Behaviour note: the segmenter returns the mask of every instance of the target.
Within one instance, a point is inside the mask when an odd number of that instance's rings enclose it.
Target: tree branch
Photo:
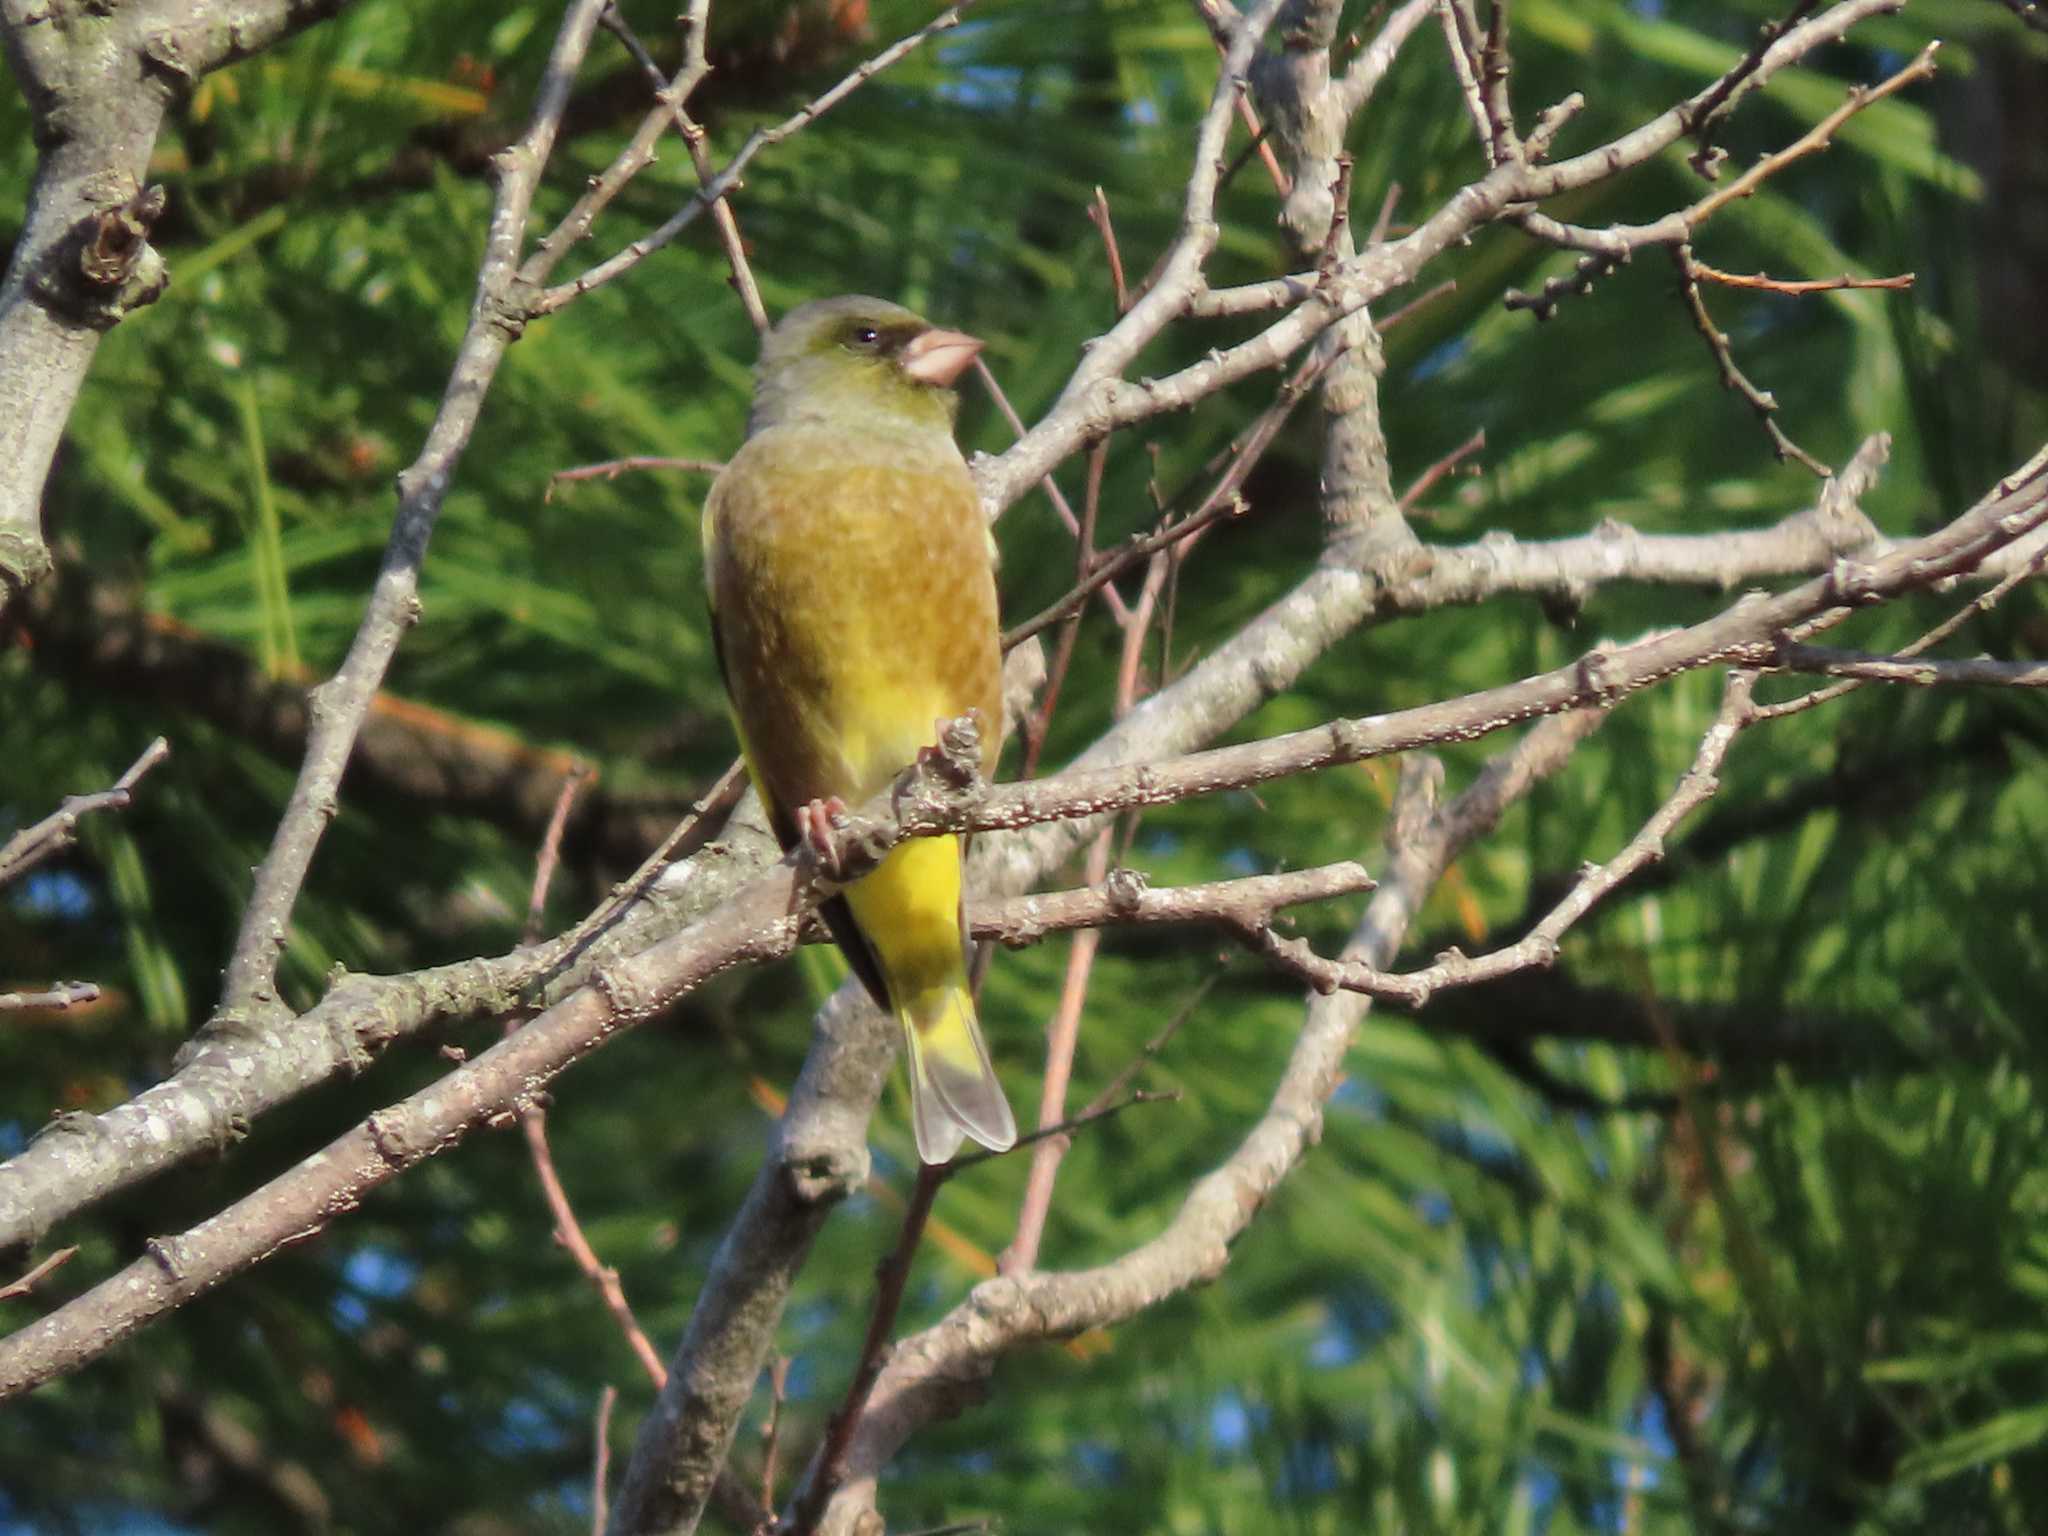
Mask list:
[[[167,741],[158,736],[109,789],[88,794],[65,797],[58,811],[16,834],[0,847],[0,887],[15,881],[74,842],[80,819],[101,810],[124,810],[130,804],[135,783],[170,755]]]
[[[1006,1276],[985,1282],[936,1325],[896,1344],[870,1398],[847,1455],[848,1479],[837,1491],[819,1528],[825,1536],[854,1536],[873,1504],[879,1472],[920,1426],[961,1411],[976,1399],[997,1358],[1026,1344],[1110,1324],[1223,1272],[1233,1241],[1319,1137],[1324,1104],[1342,1077],[1344,1058],[1370,1003],[1357,993],[1311,998],[1304,1027],[1264,1116],[1224,1163],[1196,1184],[1162,1233],[1118,1259],[1089,1270]],[[1422,803],[1437,779],[1427,772],[1408,774],[1389,826],[1389,872],[1343,954],[1381,966],[1390,961],[1415,914],[1457,851],[1491,827],[1537,780],[1561,767],[1599,716],[1595,713],[1546,720],[1500,757],[1452,804],[1433,817]]]
[[[499,364],[521,327],[514,291],[532,198],[605,0],[571,0],[541,80],[527,131],[493,160],[498,189],[470,318],[444,396],[418,457],[398,478],[399,501],[385,554],[363,619],[338,672],[311,694],[311,727],[303,766],[268,853],[259,868],[225,974],[222,1005],[205,1028],[276,1026],[288,1015],[276,989],[276,964],[285,945],[292,912],[323,833],[338,810],[337,790],[360,728],[405,631],[419,618],[418,577],[438,516]]]
[[[1953,685],[2034,688],[2048,687],[2048,662],[1913,657],[1789,644],[1777,651],[1770,669],[1879,682],[1902,683],[1918,686]]]
[[[162,0],[119,6],[59,4],[51,0],[5,0],[0,5],[0,42],[31,110],[39,159],[21,230],[0,288],[0,613],[52,567],[41,524],[41,500],[52,459],[102,335],[160,295],[168,281],[166,264],[147,238],[163,207],[162,193],[143,184],[164,113],[177,95],[210,71],[255,53],[341,9],[348,0]]]
[[[786,864],[672,939],[594,969],[590,980],[516,1034],[182,1237],[153,1243],[146,1258],[0,1345],[0,1398],[71,1368],[288,1242],[308,1236],[375,1187],[521,1102],[552,1076],[612,1036],[733,965],[785,954],[801,931],[798,873]],[[924,768],[844,828],[845,865],[856,873],[906,834],[1024,825],[1053,816],[1093,815],[1432,743],[1469,739],[1521,720],[1603,706],[1648,683],[1694,666],[1766,656],[1787,632],[1809,633],[1861,605],[1949,578],[2048,520],[2048,453],[2031,468],[1943,529],[1866,567],[1843,566],[1785,595],[1744,601],[1707,623],[1584,659],[1569,668],[1462,699],[1115,773],[1100,770],[985,791]],[[678,1364],[705,1373],[720,1390],[699,1395],[678,1368],[643,1433],[614,1522],[621,1532],[663,1527],[651,1508],[675,1509],[680,1476],[700,1509],[760,1362],[755,1349],[826,1210],[865,1177],[864,1128],[890,1060],[890,1037],[874,1017],[808,1060],[772,1157],[748,1202],[778,1207],[735,1222],[705,1292],[721,1304],[694,1319]],[[697,1438],[675,1439],[687,1397],[697,1398]],[[746,1364],[745,1388],[728,1403],[734,1361]],[[734,1330],[731,1307],[752,1305],[754,1325]],[[747,1238],[764,1221],[781,1240],[757,1245]],[[830,1039],[845,1011],[828,1009],[820,1027]],[[950,732],[946,746],[963,763],[968,749]],[[717,1454],[677,1458],[682,1444]],[[1389,899],[1382,888],[1367,915]]]

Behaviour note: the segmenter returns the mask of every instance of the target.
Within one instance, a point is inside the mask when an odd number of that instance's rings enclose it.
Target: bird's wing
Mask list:
[[[732,684],[715,592],[707,581],[706,606],[713,652],[734,729],[740,740],[743,760],[778,844],[786,853],[797,843],[798,835],[792,811],[780,803],[756,768],[756,758],[747,745],[745,731],[733,702]],[[892,1007],[879,961],[858,926],[843,896],[832,896],[819,904],[817,911],[853,971],[879,1007],[887,1011]],[[710,553],[717,537],[717,484],[703,511],[703,535],[708,571]]]

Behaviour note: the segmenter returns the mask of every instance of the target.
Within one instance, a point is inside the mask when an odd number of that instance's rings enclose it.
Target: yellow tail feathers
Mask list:
[[[934,988],[905,1000],[896,1009],[905,1032],[916,1142],[922,1162],[937,1165],[951,1160],[966,1135],[994,1151],[1008,1150],[1018,1139],[1015,1122],[991,1063],[976,1020],[973,1000],[963,984]]]
[[[968,988],[960,913],[960,848],[955,836],[914,840],[897,848],[873,872],[848,886],[843,896],[885,980],[891,1006],[904,1028],[912,1091],[914,1129],[920,1158],[928,1164],[948,1162],[966,1135],[995,1151],[1015,1145],[1016,1126],[982,1039]]]

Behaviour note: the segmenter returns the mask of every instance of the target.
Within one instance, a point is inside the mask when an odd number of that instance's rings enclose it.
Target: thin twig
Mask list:
[[[1130,539],[1118,547],[1096,557],[1092,570],[1060,599],[1002,636],[1006,651],[1079,609],[1091,594],[1140,561],[1201,534],[1209,524],[1240,514],[1245,508],[1236,493],[1308,390],[1344,353],[1335,346],[1319,347],[1283,384],[1274,401],[1244,434],[1227,469],[1199,506],[1184,517]]]
[[[1219,957],[1219,963],[1196,987],[1185,1003],[1170,1017],[1165,1025],[1142,1046],[1137,1054],[1107,1082],[1101,1090],[1086,1103],[1075,1118],[1078,1123],[1084,1123],[1118,1103],[1137,1076],[1152,1063],[1193,1016],[1224,975],[1228,955]]]
[[[1100,939],[1099,929],[1089,928],[1078,933],[1070,946],[1056,1008],[1046,1026],[1045,1066],[1042,1075],[1038,1125],[1040,1133],[1064,1120],[1066,1095],[1082,1017]],[[1034,1268],[1049,1212],[1057,1171],[1064,1149],[1063,1138],[1039,1136],[1019,1206],[1012,1240],[999,1260],[999,1273],[1011,1273]],[[1090,845],[1085,878],[1090,886],[1101,885],[1106,878],[1115,828],[1106,825]]]
[[[1683,215],[1694,228],[1730,202],[1750,196],[1763,183],[1797,161],[1827,149],[1836,131],[1850,118],[1912,84],[1932,77],[1936,71],[1935,59],[1941,44],[1939,40],[1927,43],[1912,60],[1874,87],[1852,87],[1845,100],[1793,143],[1759,160],[1738,178],[1695,202]]]
[[[544,501],[552,501],[556,485],[596,478],[614,480],[626,472],[655,470],[718,474],[725,466],[723,461],[693,458],[635,455],[558,470],[550,475],[543,497]]]
[[[1140,1104],[1180,1102],[1181,1092],[1150,1093],[1140,1090],[1124,1100],[1089,1110],[1021,1137],[1015,1145],[1000,1152],[982,1150],[941,1165],[921,1165],[902,1217],[894,1246],[877,1269],[876,1293],[861,1351],[846,1390],[827,1424],[823,1442],[792,1502],[790,1513],[776,1529],[779,1536],[810,1536],[834,1493],[845,1479],[848,1454],[871,1393],[889,1359],[889,1345],[912,1266],[940,1187],[962,1172],[986,1162],[1073,1132]]]
[[[1518,162],[1524,157],[1524,150],[1515,126],[1509,91],[1511,68],[1508,47],[1510,0],[1492,0],[1488,27],[1478,60],[1481,85],[1496,163]]]
[[[1438,9],[1446,40],[1448,55],[1466,108],[1490,170],[1498,168],[1501,162],[1478,73],[1480,42],[1475,17],[1469,0],[1439,0]]]
[[[601,1262],[584,1232],[554,1162],[548,1137],[544,1099],[536,1095],[525,1098],[518,1107],[519,1124],[553,1225],[554,1236],[596,1291],[658,1391],[666,1379],[666,1370],[628,1303],[617,1271]],[[528,909],[526,941],[530,944],[538,940],[547,894],[558,861],[562,834],[577,793],[589,779],[573,772],[563,780],[537,860]],[[506,1034],[518,1028],[515,1021],[507,1020]]]
[[[77,1245],[71,1245],[53,1252],[15,1280],[0,1287],[0,1302],[27,1295],[43,1280],[73,1257],[79,1251]]]
[[[1759,720],[1752,702],[1756,673],[1739,669],[1730,673],[1719,715],[1702,740],[1693,763],[1673,791],[1620,851],[1604,863],[1587,866],[1571,889],[1523,939],[1484,955],[1470,958],[1455,948],[1442,953],[1432,965],[1407,973],[1386,972],[1363,960],[1325,960],[1301,940],[1283,939],[1269,928],[1258,947],[1263,955],[1288,969],[1321,993],[1342,989],[1420,1009],[1443,988],[1473,985],[1555,961],[1560,940],[1590,909],[1639,869],[1662,856],[1666,838],[1682,820],[1719,790],[1719,770],[1738,733]]]
[[[1021,437],[1027,429],[984,359],[978,355],[973,359],[973,366],[984,387],[1015,434]],[[1048,473],[1041,482],[1055,510],[1071,535],[1079,534],[1080,523],[1052,475]]]
[[[1068,1139],[1072,1132],[1115,1116],[1130,1108],[1148,1104],[1179,1103],[1185,1097],[1181,1089],[1166,1090],[1134,1090],[1127,1096],[1107,1103],[1094,1101],[1070,1117],[1022,1135],[1012,1147],[998,1151],[984,1149],[956,1158],[944,1168],[948,1178],[976,1165],[1051,1141]]]
[[[1103,243],[1111,277],[1117,313],[1121,316],[1129,309],[1129,297],[1122,260],[1106,196],[1101,186],[1097,185],[1093,190],[1093,198],[1087,210],[1088,217],[1098,230]]]
[[[99,985],[89,982],[58,982],[39,992],[14,992],[0,993],[0,1012],[48,1009],[62,1010],[85,1005],[98,1001],[102,994]]]
[[[1826,279],[1796,280],[1777,279],[1764,274],[1740,274],[1721,271],[1695,259],[1691,268],[1696,278],[1727,287],[1765,291],[1787,295],[1807,295],[1831,291],[1876,289],[1897,290],[1911,289],[1917,274],[1907,273],[1886,277],[1862,278],[1846,275]]]
[[[608,1480],[610,1456],[609,1437],[611,1419],[618,1395],[615,1387],[608,1384],[601,1391],[594,1432],[594,1442],[591,1503],[592,1507],[591,1536],[604,1536],[608,1513]]]
[[[524,935],[526,944],[538,942],[543,930],[543,916],[547,894],[559,861],[562,840],[572,806],[580,790],[595,778],[595,772],[583,764],[578,766],[565,775],[544,833],[534,880],[532,884]]]
[[[690,117],[677,90],[704,57],[707,6],[699,3],[685,16],[687,60],[676,82],[670,83],[613,1],[608,0],[601,23],[617,36],[642,69],[686,146],[700,187],[709,187],[716,175],[707,150],[705,130]],[[730,269],[731,281],[757,334],[765,334],[770,325],[729,197],[720,195],[711,205],[712,217]]]
[[[1904,683],[1919,686],[1949,685],[2036,688],[2048,687],[2048,661],[2013,661],[1984,658],[1910,658],[1903,654],[1886,654],[1788,644],[1774,657],[1773,670],[1808,673],[1872,682]]]
[[[1671,258],[1678,275],[1680,295],[1686,304],[1695,327],[1712,354],[1724,388],[1738,393],[1751,407],[1768,434],[1779,461],[1792,458],[1823,480],[1830,478],[1834,471],[1794,442],[1775,419],[1779,406],[1774,394],[1759,388],[1734,361],[1729,337],[1715,326],[1703,300],[1690,243],[1680,243],[1670,248]]]
[[[1042,1081],[1039,1126],[1042,1132],[1064,1119],[1066,1096],[1094,962],[1100,943],[1099,929],[1082,930],[1071,945],[1058,1005],[1047,1027],[1046,1063]],[[1034,1267],[1049,1213],[1058,1168],[1068,1144],[1065,1137],[1044,1138],[1034,1155],[1012,1240],[1001,1260],[1003,1273]],[[1115,719],[1125,718],[1136,702],[1139,662],[1170,564],[1167,552],[1153,554],[1140,596],[1124,629],[1114,701]],[[1086,879],[1090,887],[1106,883],[1114,829],[1106,826],[1089,848]]]
[[[778,1355],[770,1361],[769,1376],[771,1396],[768,1414],[763,1426],[763,1454],[759,1502],[764,1510],[774,1510],[776,1502],[777,1465],[782,1414],[786,1400],[789,1363],[788,1358]]]
[[[1365,242],[1368,247],[1382,243],[1386,238],[1402,193],[1402,183],[1393,180],[1387,186]]]
[[[1915,657],[1952,637],[1970,620],[1990,610],[2016,587],[2036,577],[2048,563],[2048,543],[1991,587],[1893,654],[1897,658]],[[1851,678],[1784,701],[1756,707],[1760,720],[1779,719],[1829,703],[1865,685],[1863,679]]]
[[[1455,448],[1435,461],[1422,472],[1400,497],[1398,505],[1405,514],[1442,478],[1453,471],[1467,458],[1485,448],[1486,442],[1485,430],[1483,426]]]
[[[1243,876],[1182,886],[1152,887],[1139,871],[1119,867],[1097,882],[1059,891],[1039,892],[1002,901],[978,903],[970,912],[969,931],[973,938],[993,940],[1013,949],[1036,942],[1049,934],[1104,926],[1211,925],[1249,932],[1268,925],[1285,909],[1373,890],[1374,878],[1356,861],[1342,861],[1274,874]]]
[[[924,26],[881,51],[783,121],[755,131],[720,172],[664,224],[569,281],[546,289],[532,300],[526,311],[530,318],[553,313],[586,292],[624,275],[648,256],[668,245],[706,209],[741,187],[743,174],[758,153],[785,141],[842,102],[867,81],[896,63],[931,37],[956,27],[973,0],[960,0]]]
[[[1392,311],[1378,322],[1378,328],[1382,335],[1390,332],[1404,323],[1429,304],[1456,291],[1458,286],[1456,279],[1444,279]]]
[[[158,736],[110,788],[97,792],[66,797],[57,811],[11,837],[0,849],[0,886],[18,879],[75,842],[78,824],[83,817],[104,810],[123,811],[131,803],[133,789],[140,779],[169,755],[167,740]]]
[[[1696,137],[1698,148],[1691,158],[1696,170],[1710,181],[1717,178],[1719,158],[1708,139],[1708,130],[1720,116],[1724,115],[1742,87],[1760,68],[1768,51],[1776,42],[1814,10],[1820,0],[1798,0],[1792,10],[1782,21],[1766,24],[1759,28],[1756,42],[1732,70],[1728,71],[1690,112],[1686,131]]]

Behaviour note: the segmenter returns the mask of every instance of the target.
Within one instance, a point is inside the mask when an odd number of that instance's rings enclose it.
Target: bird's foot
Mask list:
[[[921,748],[916,759],[918,768],[957,789],[965,789],[973,783],[979,771],[982,735],[986,727],[980,709],[971,707],[961,717],[937,719],[934,725],[935,743]]]
[[[847,820],[847,806],[838,795],[811,800],[797,809],[796,818],[800,838],[809,845],[822,871],[835,881],[842,878],[844,869],[836,830]]]

